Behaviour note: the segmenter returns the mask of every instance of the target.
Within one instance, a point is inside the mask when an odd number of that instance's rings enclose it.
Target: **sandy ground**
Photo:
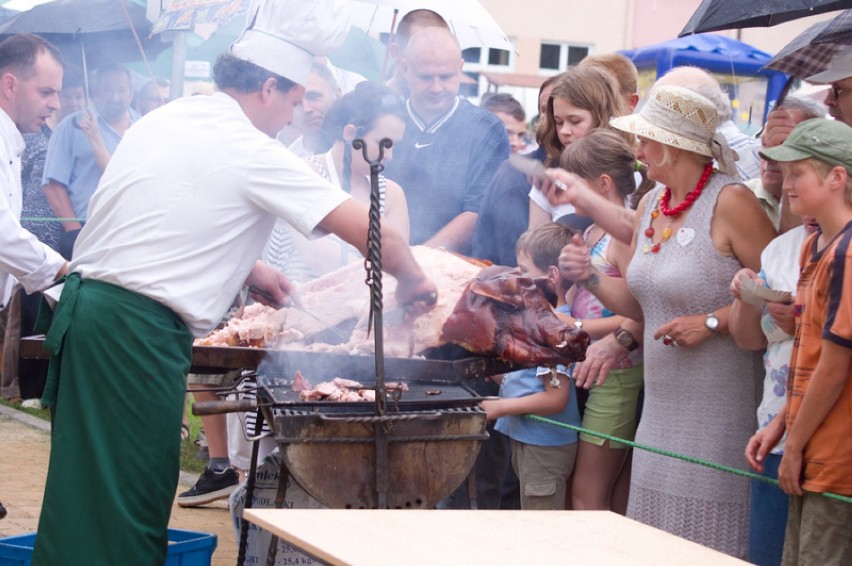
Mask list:
[[[8,515],[0,521],[0,538],[36,531],[42,502],[50,449],[49,424],[8,407],[0,406],[0,499],[8,511]],[[174,504],[169,527],[173,528],[211,533],[218,536],[218,545],[212,557],[212,566],[233,566],[237,559],[237,549],[226,499],[201,508],[184,509]],[[184,491],[195,483],[198,475],[182,474],[178,491]]]

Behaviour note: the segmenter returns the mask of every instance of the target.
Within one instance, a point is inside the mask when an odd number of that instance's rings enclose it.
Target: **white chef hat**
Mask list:
[[[342,0],[252,0],[247,16],[246,28],[230,49],[230,55],[246,60],[302,85],[306,83],[315,56],[323,56],[341,46],[350,29],[348,8]]]

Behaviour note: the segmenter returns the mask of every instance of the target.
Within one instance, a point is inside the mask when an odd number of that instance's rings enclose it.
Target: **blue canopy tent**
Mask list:
[[[752,133],[760,128],[770,108],[781,92],[787,79],[786,75],[778,71],[761,69],[771,59],[771,55],[740,41],[724,36],[712,34],[697,34],[631,50],[619,51],[632,60],[640,73],[639,90],[640,97],[644,97],[654,81],[673,67],[689,65],[702,68],[713,74],[731,97],[734,108],[733,121],[744,131]]]

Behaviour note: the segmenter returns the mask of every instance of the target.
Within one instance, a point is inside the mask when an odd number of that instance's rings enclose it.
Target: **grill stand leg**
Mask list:
[[[473,467],[467,477],[468,494],[470,503],[470,510],[478,510],[478,504],[477,489],[475,473],[475,466]]]
[[[259,450],[259,445],[260,439],[253,441],[249,474],[246,480],[246,496],[244,509],[248,509],[252,507],[256,479],[257,461]],[[247,549],[247,544],[249,525],[243,516],[240,522],[240,539],[239,544],[237,566],[244,566]],[[255,430],[260,431],[263,425],[263,413],[258,410]]]
[[[275,505],[275,509],[283,509],[286,496],[287,486],[289,482],[289,471],[282,456]],[[271,533],[270,544],[267,555],[267,566],[275,566],[279,537]]]
[[[388,509],[388,504],[389,477],[388,458],[388,445],[385,427],[385,423],[379,422],[374,423],[375,445],[375,473],[377,501],[377,509]]]

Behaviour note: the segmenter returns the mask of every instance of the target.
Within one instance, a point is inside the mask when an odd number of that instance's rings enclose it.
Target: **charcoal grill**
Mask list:
[[[481,398],[461,380],[503,372],[512,367],[487,358],[467,358],[460,360],[408,359],[384,359],[382,271],[378,177],[384,150],[391,147],[390,139],[380,140],[377,160],[370,160],[364,140],[353,140],[353,149],[360,149],[371,170],[371,201],[365,266],[370,294],[368,333],[372,330],[375,344],[375,357],[337,356],[302,352],[265,352],[264,362],[276,368],[269,374],[258,360],[258,391],[259,421],[269,421],[283,458],[275,507],[282,508],[290,474],[311,495],[331,508],[430,508],[453,491],[470,474],[482,441],[487,439],[485,413],[477,406]],[[375,403],[306,402],[295,397],[288,382],[298,369],[314,384],[337,376],[369,383],[375,392]],[[247,509],[252,501],[258,445],[255,441],[246,496]],[[248,528],[247,521],[242,522],[238,564],[244,562]],[[394,380],[406,382],[409,391],[389,390],[385,381],[386,371]],[[274,564],[278,543],[273,534],[266,564]],[[195,404],[194,411],[206,409]],[[212,357],[219,353],[207,350]]]

